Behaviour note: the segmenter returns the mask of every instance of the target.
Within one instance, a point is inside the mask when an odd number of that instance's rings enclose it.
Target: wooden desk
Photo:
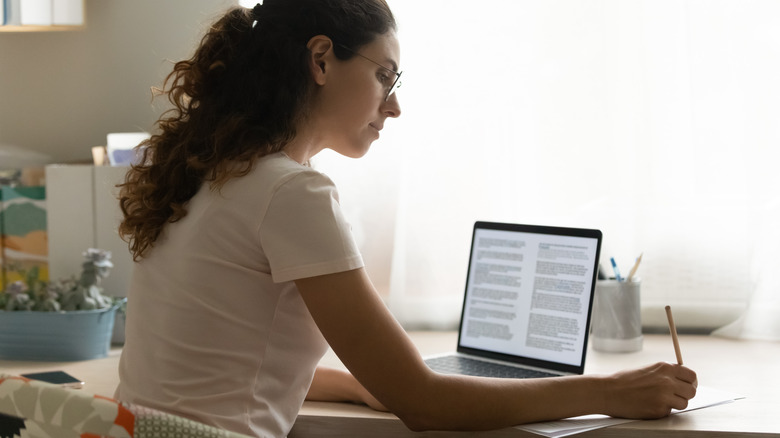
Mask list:
[[[747,397],[732,403],[679,414],[661,420],[632,422],[578,435],[584,438],[597,437],[656,437],[672,435],[676,438],[693,437],[743,437],[780,438],[780,398],[777,394],[780,389],[780,342],[739,341],[703,336],[680,336],[680,344],[686,364],[698,372],[700,384],[741,394]],[[539,437],[526,432],[510,429],[479,433],[411,432],[392,414],[377,412],[363,406],[337,403],[305,402],[290,438],[363,436],[380,437],[440,437],[444,436],[495,437]],[[28,372],[61,369],[87,381],[83,390],[111,397],[118,381],[117,368],[120,350],[113,348],[108,358],[83,362],[53,363],[0,361],[0,372],[15,374]],[[671,338],[663,335],[647,335],[641,352],[626,354],[609,354],[588,350],[586,373],[606,373],[626,368],[639,366],[661,360],[675,361]],[[451,332],[416,332],[411,335],[423,355],[452,351],[457,335]],[[330,351],[323,360],[323,364],[340,367],[342,363]]]
[[[695,437],[780,437],[780,375],[780,342],[739,341],[707,336],[680,336],[681,348],[686,365],[697,371],[700,384],[740,394],[747,397],[732,403],[679,414],[659,420],[632,422],[581,434],[577,437],[644,437],[651,438],[672,435],[676,438]],[[534,434],[510,428],[502,430],[479,433],[415,433],[408,431],[396,416],[376,412],[364,407],[342,404],[306,402],[290,437],[370,436],[375,437],[430,437],[453,436],[486,437],[540,437]],[[675,357],[671,339],[668,335],[645,335],[643,351],[626,354],[601,353],[589,348],[586,361],[586,373],[593,374],[607,373],[660,361],[675,362]],[[453,350],[457,335],[451,332],[418,332],[411,335],[423,355],[442,353]],[[322,361],[326,364],[337,367],[341,362],[330,352]]]
[[[93,394],[100,395],[112,398],[119,382],[118,371],[118,365],[121,352],[121,347],[113,347],[110,351],[108,357],[84,361],[64,362],[40,362],[20,361],[0,360],[0,373],[18,375],[35,372],[62,370],[77,378],[82,379],[85,383],[83,390]]]

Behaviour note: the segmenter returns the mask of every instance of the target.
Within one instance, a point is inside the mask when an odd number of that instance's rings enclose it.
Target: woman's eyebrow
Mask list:
[[[392,59],[387,57],[385,61],[390,64],[392,68],[390,69],[396,73],[398,72],[398,66],[396,62]]]

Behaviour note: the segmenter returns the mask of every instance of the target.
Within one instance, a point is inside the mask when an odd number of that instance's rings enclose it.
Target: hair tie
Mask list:
[[[252,11],[251,15],[253,19],[252,28],[255,28],[258,23],[262,6],[262,1],[261,3],[257,3],[252,10]]]

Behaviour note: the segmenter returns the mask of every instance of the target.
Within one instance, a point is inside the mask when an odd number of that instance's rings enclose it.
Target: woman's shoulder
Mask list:
[[[261,189],[274,193],[282,187],[291,188],[297,186],[305,187],[320,186],[327,186],[335,188],[333,182],[324,174],[308,166],[302,165],[281,152],[265,156],[257,160],[249,173],[230,182],[226,186],[231,185],[245,189],[250,186],[255,190]]]
[[[257,163],[251,173],[257,178],[261,178],[269,182],[276,182],[272,185],[282,184],[296,178],[309,179],[328,179],[325,175],[314,169],[308,166],[303,165],[292,159],[282,152],[277,153],[262,157]]]

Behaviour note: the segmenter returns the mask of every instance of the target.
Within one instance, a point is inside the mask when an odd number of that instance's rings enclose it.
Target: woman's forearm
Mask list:
[[[412,430],[474,430],[495,429],[525,423],[598,413],[627,418],[658,418],[668,414],[672,408],[683,409],[695,394],[695,372],[679,365],[659,364],[606,376],[579,376],[543,379],[491,379],[439,375],[428,368],[414,345],[375,291],[363,268],[355,270],[298,280],[296,284],[312,316],[331,347],[362,386],[355,386],[337,375],[323,380],[324,386],[313,385],[311,397],[363,401],[358,393],[365,387]]]

